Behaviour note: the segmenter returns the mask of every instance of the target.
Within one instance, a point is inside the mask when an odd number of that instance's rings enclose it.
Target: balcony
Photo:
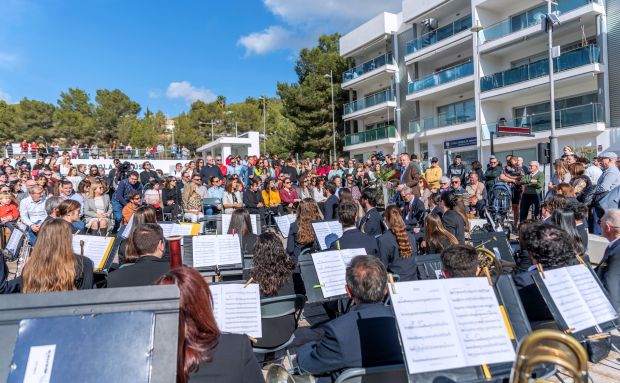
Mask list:
[[[441,115],[441,114],[436,117],[431,117],[414,120],[409,122],[409,134],[413,134],[441,128],[454,126],[471,122],[476,120],[475,115],[456,115],[451,113]]]
[[[353,68],[348,70],[343,73],[343,84],[346,83],[363,75],[383,67],[387,65],[394,64],[393,58],[391,53],[387,53],[387,54],[379,56],[375,58]]]
[[[543,59],[538,61],[487,76],[480,78],[481,92],[484,92],[541,77],[549,75],[549,68],[548,59]],[[554,59],[554,73],[560,72],[582,66],[599,62],[600,50],[598,46],[588,46],[582,48],[567,52]]]
[[[583,125],[598,123],[604,123],[605,117],[601,103],[593,103],[591,104],[583,105],[557,110],[555,111],[556,123],[556,128],[560,129]],[[510,120],[503,120],[495,124],[483,125],[483,132],[496,132],[498,126],[517,127],[529,127],[531,133],[546,131],[551,129],[551,112],[532,114],[527,116]]]
[[[526,12],[522,17],[510,17],[492,25],[484,28],[480,36],[482,44],[492,41],[541,23],[541,16],[546,15],[547,11],[547,4],[542,5]],[[558,5],[552,5],[555,12],[559,15],[563,14],[592,3],[596,3],[596,0],[561,0]]]
[[[396,129],[394,125],[390,125],[379,128],[374,129],[349,135],[345,135],[345,146],[348,146],[371,142],[383,139],[396,138]]]
[[[471,29],[472,21],[471,14],[466,16],[434,31],[429,32],[416,39],[409,41],[406,45],[406,51],[407,55],[412,54],[422,49],[442,41],[460,32]]]
[[[395,101],[395,98],[390,89],[388,89],[381,92],[375,93],[366,97],[362,99],[351,102],[344,105],[344,115],[352,114],[352,113],[386,102],[391,101]]]
[[[472,62],[468,62],[435,73],[431,75],[415,81],[408,84],[408,94],[419,92],[469,76],[472,76],[474,72],[474,67]]]

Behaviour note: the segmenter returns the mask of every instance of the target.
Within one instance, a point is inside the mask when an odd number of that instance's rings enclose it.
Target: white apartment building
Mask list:
[[[537,144],[550,141],[550,116],[547,35],[541,25],[541,17],[547,13],[547,2],[539,0],[403,0],[401,13],[395,14],[383,13],[342,37],[340,41],[340,54],[354,63],[343,78],[342,88],[349,91],[349,102],[345,106],[345,151],[358,158],[365,158],[374,151],[418,153],[424,161],[437,156],[444,168],[458,152],[467,163],[481,157],[486,164],[491,153],[491,136],[495,155],[502,161],[505,154],[517,154],[528,161],[538,159]],[[616,133],[611,128],[620,124],[620,74],[620,70],[609,71],[609,60],[620,59],[620,42],[611,41],[611,35],[620,40],[620,15],[606,18],[606,12],[620,13],[620,0],[557,0],[553,8],[561,23],[553,31],[553,45],[559,47],[559,56],[554,58],[556,132],[560,149],[566,145],[594,153],[609,148],[616,149]],[[497,136],[497,127],[529,127],[530,136]],[[472,25],[482,26],[478,32]]]

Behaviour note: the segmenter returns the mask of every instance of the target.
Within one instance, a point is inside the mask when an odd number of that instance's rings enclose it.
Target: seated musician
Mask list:
[[[408,229],[421,226],[423,225],[423,221],[424,215],[426,211],[424,204],[420,198],[416,196],[412,188],[406,186],[400,192],[401,196],[405,202],[403,213],[403,219]]]
[[[372,236],[364,233],[357,229],[355,225],[357,218],[357,205],[353,202],[344,201],[338,205],[338,219],[342,226],[343,230],[343,235],[332,243],[330,247],[332,250],[343,249],[348,249],[365,248],[368,255],[378,256],[379,252],[378,249],[377,240]]]
[[[536,264],[540,264],[544,271],[571,265],[575,262],[574,250],[571,239],[567,233],[556,226],[542,223],[529,223],[520,225],[519,232],[522,253],[526,252],[532,264],[527,271],[515,274],[514,281],[527,315],[530,322],[554,320],[549,310],[533,280],[532,275],[537,272]]]
[[[314,221],[321,221],[323,217],[317,204],[312,198],[304,198],[297,207],[296,217],[296,221],[291,223],[287,240],[286,251],[296,264],[299,256],[304,249],[312,248],[315,242],[311,223]]]
[[[398,207],[393,205],[388,206],[384,214],[385,224],[388,228],[386,232],[378,237],[379,257],[389,272],[399,275],[400,281],[406,281],[417,280],[417,269],[416,265],[417,247],[416,239],[413,233],[406,230],[405,224],[402,219]]]
[[[360,220],[359,225],[360,230],[369,235],[376,236],[383,234],[384,228],[381,215],[376,208],[376,199],[373,191],[367,188],[362,193],[360,199],[360,203],[365,213],[364,217]]]
[[[227,234],[232,234],[237,235],[241,243],[243,254],[253,254],[253,248],[258,236],[252,232],[251,217],[247,210],[242,208],[234,210],[231,215],[230,223]]]
[[[478,257],[476,249],[467,245],[454,244],[444,249],[441,254],[442,272],[444,278],[459,278],[476,277],[479,268],[478,263]]]
[[[222,333],[218,328],[213,312],[212,296],[208,285],[199,272],[194,269],[186,267],[180,267],[168,271],[154,283],[158,285],[177,285],[180,292],[180,307],[184,315],[180,315],[181,326],[184,330],[184,339],[179,343],[182,348],[178,359],[177,374],[179,382],[239,382],[250,383],[265,382],[258,363],[253,353],[250,341],[246,335]]]
[[[378,258],[370,256],[358,256],[353,258],[346,271],[346,292],[356,304],[345,314],[323,325],[324,334],[319,341],[306,344],[297,349],[297,361],[302,371],[324,377],[318,381],[329,382],[331,377],[348,368],[369,367],[402,363],[402,353],[392,309],[381,302],[387,292],[387,271]]]
[[[162,275],[169,270],[169,262],[163,259],[165,248],[165,243],[162,229],[158,224],[150,223],[144,223],[136,226],[127,241],[126,252],[126,256],[130,258],[136,256],[138,257],[135,264],[110,272],[107,277],[107,287],[126,287],[150,285]]]

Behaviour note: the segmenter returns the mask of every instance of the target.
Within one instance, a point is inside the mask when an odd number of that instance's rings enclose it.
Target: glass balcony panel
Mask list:
[[[463,78],[468,76],[473,75],[473,62],[468,62],[463,64],[437,72],[431,75],[415,81],[408,84],[408,92],[409,94],[417,92]]]
[[[380,68],[388,64],[393,62],[391,53],[387,53],[387,54],[379,56],[362,64],[348,70],[343,73],[343,82],[347,82],[364,74]]]
[[[396,137],[396,128],[392,125],[382,127],[369,130],[348,135],[345,135],[345,145],[347,146],[354,145],[362,143],[371,142],[383,139]]]
[[[344,105],[344,115],[348,114],[367,108],[374,106],[381,103],[394,100],[394,97],[390,89],[377,93],[365,97],[365,98],[348,103]]]
[[[421,49],[439,42],[456,34],[464,30],[470,29],[472,25],[472,21],[471,14],[464,17],[438,29],[427,33],[414,40],[410,41],[406,44],[406,50],[407,54],[411,54]]]
[[[418,133],[424,131],[460,124],[476,120],[475,113],[469,114],[442,113],[436,117],[429,117],[416,120],[410,121],[409,126],[409,133]]]

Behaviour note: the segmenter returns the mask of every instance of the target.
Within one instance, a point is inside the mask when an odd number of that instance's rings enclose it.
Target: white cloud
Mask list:
[[[263,54],[280,49],[287,46],[292,42],[291,37],[291,33],[285,29],[279,26],[271,26],[260,32],[255,32],[245,36],[243,36],[238,40],[237,45],[240,45],[244,47],[247,55],[257,54],[258,55]]]
[[[148,97],[151,99],[157,99],[161,97],[161,93],[163,93],[159,90],[152,90],[148,92]]]
[[[215,101],[217,97],[211,90],[202,87],[198,87],[193,86],[190,82],[186,81],[182,81],[180,82],[174,82],[170,83],[167,89],[166,94],[167,97],[172,99],[177,98],[181,98],[190,103],[199,100],[206,102],[210,102]]]
[[[0,100],[4,101],[10,104],[11,98],[9,94],[5,92],[0,89]]]
[[[303,46],[310,46],[316,43],[318,36],[324,33],[333,33],[338,32],[344,35],[354,28],[382,12],[399,12],[402,5],[402,0],[360,0],[352,1],[330,0],[263,0],[266,8],[281,19],[285,25],[273,25],[260,32],[254,32],[242,37],[238,40],[238,44],[246,49],[246,55],[263,54],[283,49],[296,50]]]

